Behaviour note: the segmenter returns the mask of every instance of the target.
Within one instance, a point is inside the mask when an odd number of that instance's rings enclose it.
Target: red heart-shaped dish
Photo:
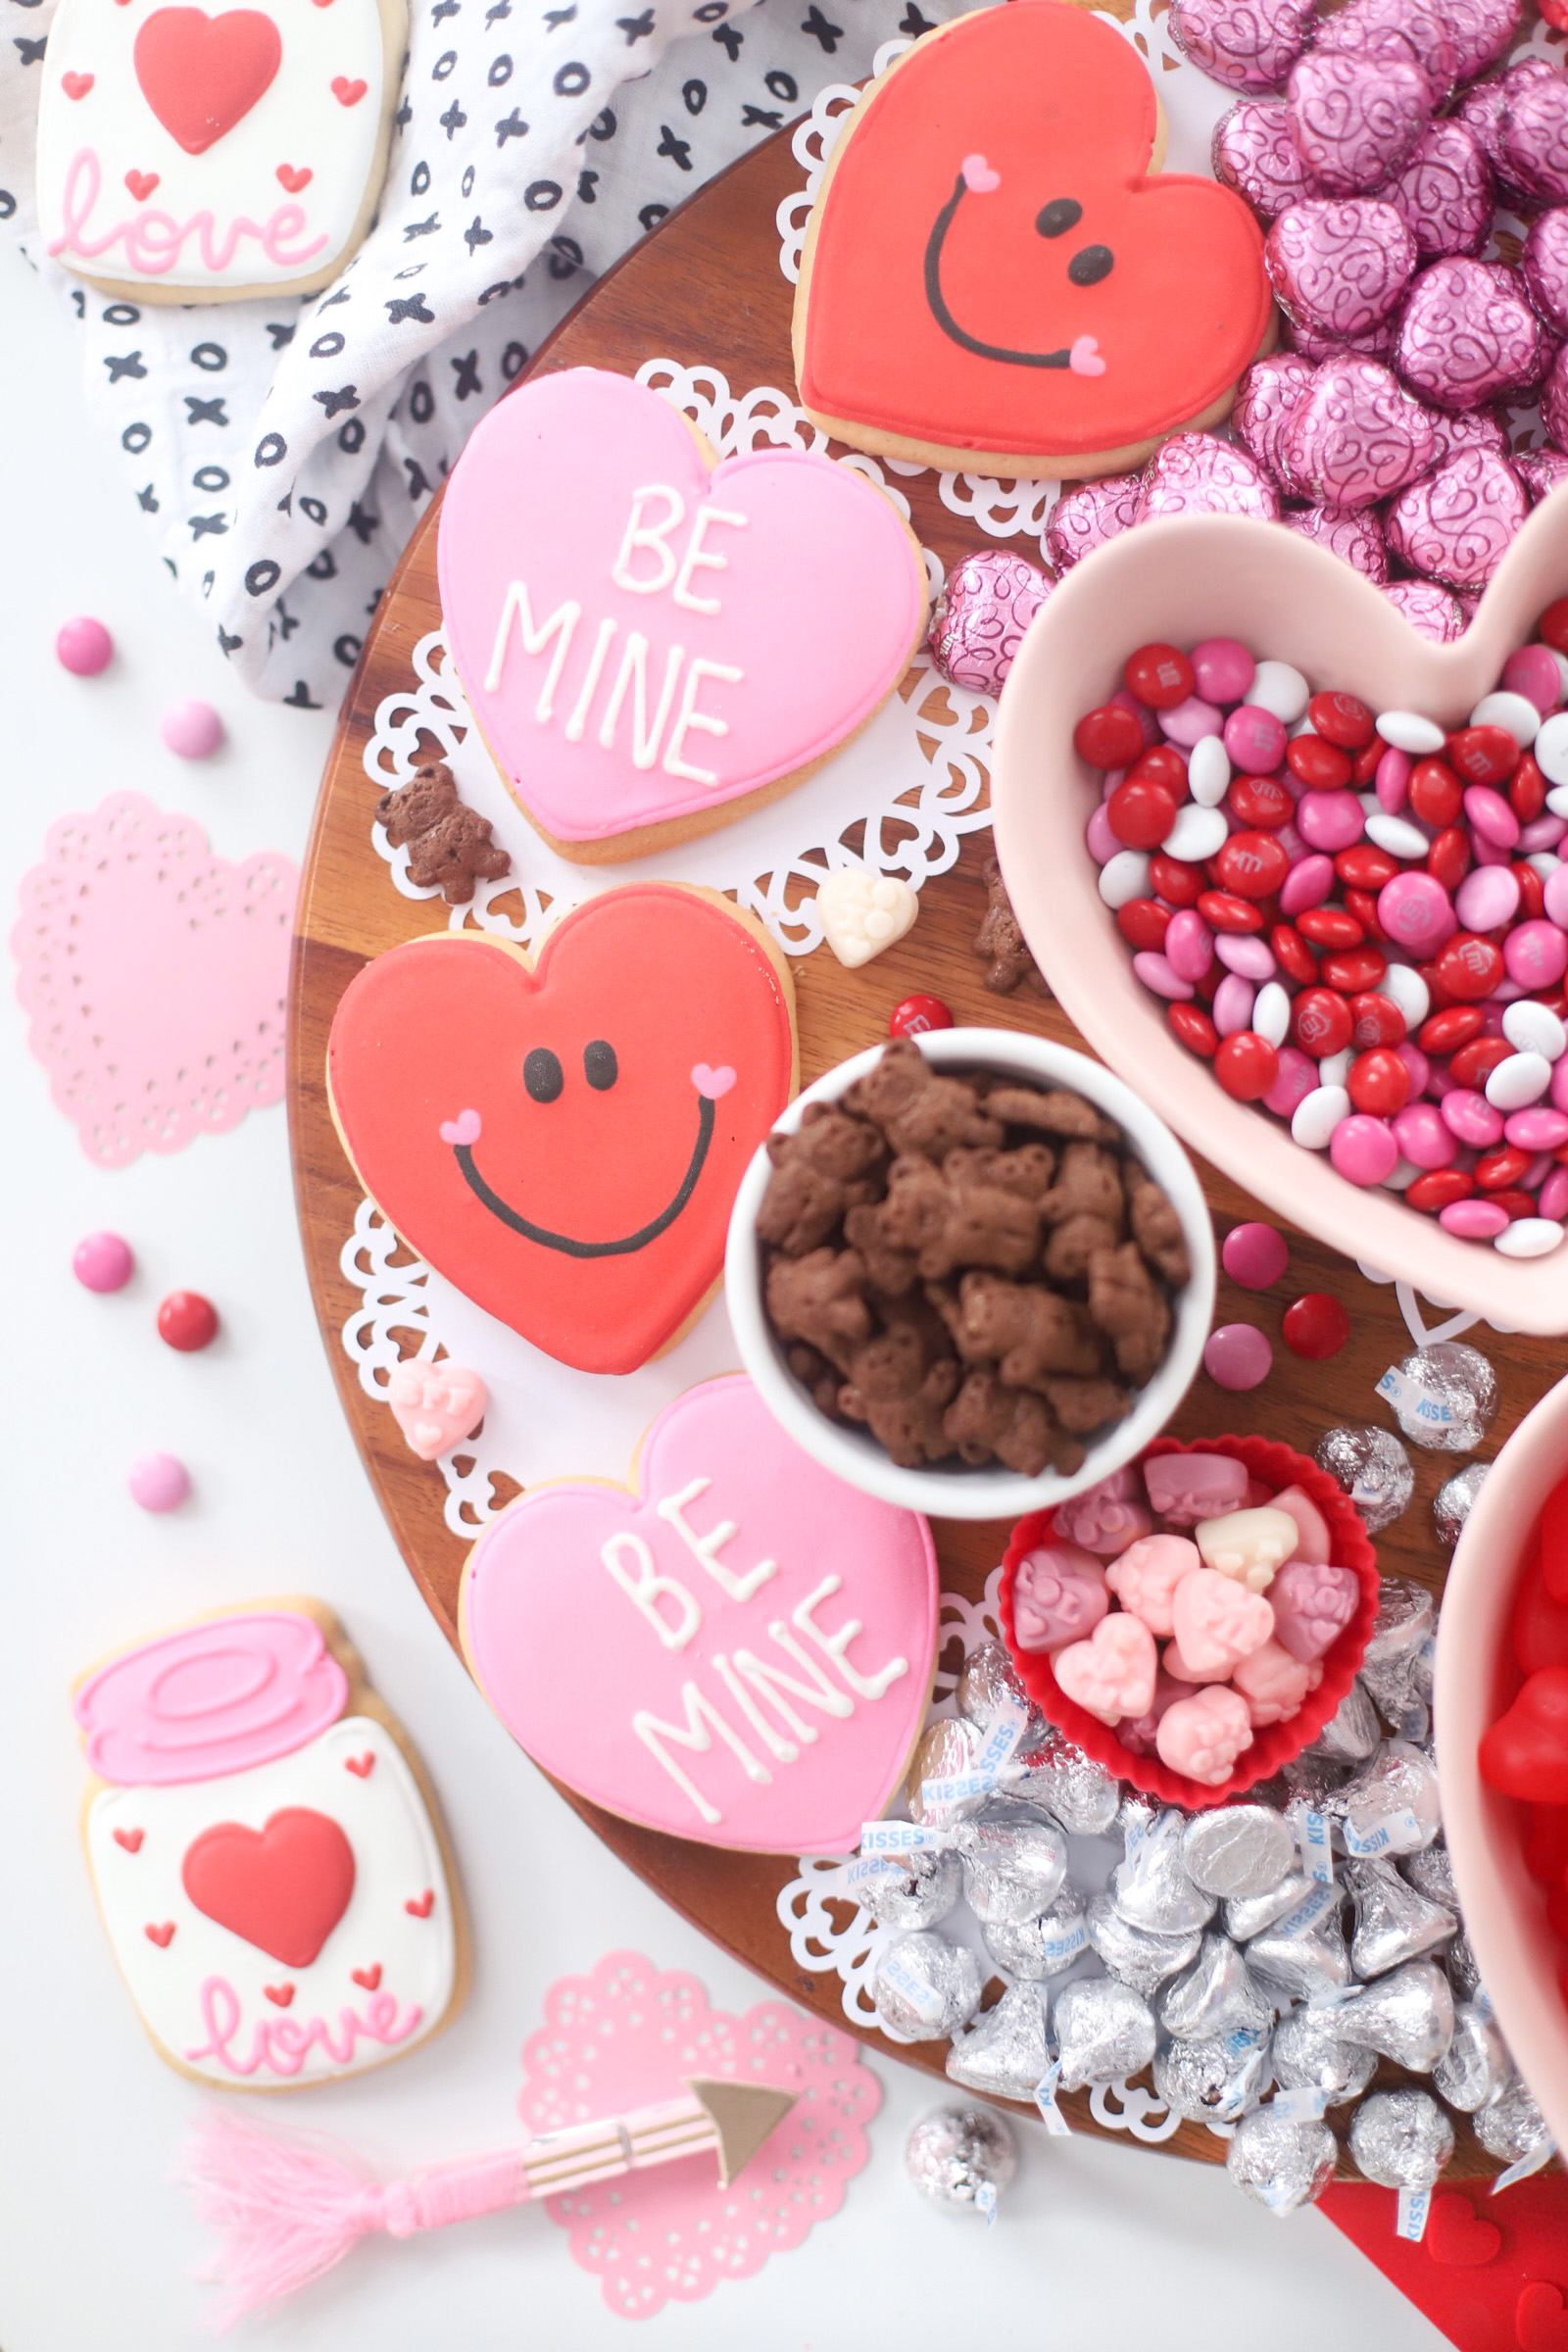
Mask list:
[[[1424,640],[1365,578],[1298,534],[1233,515],[1183,516],[1147,524],[1105,545],[1070,571],[1032,622],[1002,698],[992,780],[995,840],[1014,910],[1049,985],[1087,1040],[1156,1113],[1251,1195],[1353,1260],[1409,1283],[1431,1299],[1474,1311],[1503,1330],[1568,1331],[1568,1246],[1545,1258],[1510,1261],[1488,1246],[1455,1237],[1386,1190],[1353,1186],[1264,1112],[1232,1099],[1174,1037],[1160,1004],[1144,989],[1097,886],[1098,872],[1083,834],[1100,788],[1072,748],[1077,718],[1118,687],[1125,657],[1144,643],[1228,636],[1299,668],[1313,686],[1343,688],[1381,711],[1411,709],[1446,725],[1458,724],[1497,682],[1506,657],[1532,634],[1538,615],[1568,587],[1568,493],[1557,492],[1533,513],[1502,560],[1468,630],[1448,646]]]

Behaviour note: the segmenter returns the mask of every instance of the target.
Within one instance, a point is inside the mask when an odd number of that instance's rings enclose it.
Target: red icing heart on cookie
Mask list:
[[[156,190],[160,183],[160,174],[130,170],[124,175],[124,184],[137,203],[145,202]]]
[[[80,101],[94,88],[95,76],[89,73],[66,72],[61,78],[61,85],[67,97],[74,101]]]
[[[1537,2278],[1528,2282],[1520,2291],[1515,2312],[1515,2334],[1522,2352],[1568,2352],[1568,2306],[1559,2287],[1550,2281]]]
[[[833,155],[808,244],[796,312],[796,361],[803,404],[820,420],[838,419],[963,462],[966,454],[1064,459],[1137,450],[1186,422],[1224,413],[1237,378],[1257,352],[1272,318],[1259,230],[1243,200],[1209,180],[1149,172],[1159,116],[1149,73],[1123,35],[1061,0],[1013,0],[922,38],[878,86]]]
[[[348,987],[333,1021],[327,1069],[334,1115],[360,1179],[406,1241],[474,1301],[558,1359],[591,1372],[627,1372],[648,1359],[697,1312],[721,1271],[729,1210],[743,1170],[793,1093],[794,1059],[787,987],[758,934],[715,902],[665,884],[645,884],[609,892],[567,915],[549,936],[534,970],[518,952],[472,934],[416,940],[375,958]]]
[[[212,18],[196,7],[165,7],[148,17],[137,33],[132,54],[136,78],[154,115],[186,153],[199,156],[220,139],[246,116],[270,86],[281,63],[282,43],[273,19],[258,10],[236,9]]]
[[[310,168],[297,168],[283,163],[276,168],[275,177],[288,193],[300,193],[315,175]]]
[[[351,79],[342,75],[334,77],[330,84],[333,94],[345,108],[354,107],[367,93],[368,84],[363,78]]]
[[[1501,2232],[1495,2224],[1478,2215],[1468,2196],[1450,2190],[1435,2197],[1429,2218],[1426,2240],[1432,2259],[1444,2265],[1468,2268],[1485,2266],[1494,2260],[1501,2247]]]
[[[139,1851],[144,1839],[145,1833],[141,1828],[125,1829],[117,1828],[112,1833],[114,1841],[124,1850],[133,1855]]]
[[[353,1849],[336,1821],[308,1807],[287,1807],[272,1814],[259,1833],[238,1823],[220,1823],[200,1834],[186,1850],[180,1870],[185,1893],[199,1911],[289,1968],[303,1969],[314,1961],[350,1901],[356,1877]]]

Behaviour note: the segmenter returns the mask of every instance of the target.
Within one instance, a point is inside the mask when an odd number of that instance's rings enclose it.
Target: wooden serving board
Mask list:
[[[446,927],[446,904],[400,897],[370,840],[376,788],[362,761],[381,699],[411,684],[413,648],[441,618],[436,583],[436,502],[422,520],[381,604],[353,680],[323,779],[298,906],[289,1029],[289,1103],[298,1208],[315,1304],[348,1421],[407,1564],[444,1634],[456,1644],[457,1596],[466,1546],[446,1528],[442,1475],[407,1450],[389,1411],[364,1395],[338,1336],[361,1298],[344,1280],[338,1258],[363,1197],[334,1132],[323,1086],[327,1033],[340,995],[366,960],[407,939]],[[603,278],[540,353],[529,373],[586,365],[631,373],[651,357],[722,365],[736,396],[761,384],[793,389],[790,287],[779,270],[775,209],[803,180],[783,131],[695,196]],[[1233,1397],[1200,1377],[1172,1426],[1185,1439],[1227,1431],[1265,1433],[1309,1453],[1331,1424],[1388,1418],[1372,1395],[1378,1377],[1413,1346],[1391,1287],[1376,1287],[1317,1241],[1292,1232],[1290,1272],[1271,1295],[1247,1294],[1222,1277],[1217,1321],[1256,1320],[1276,1343],[1276,1369],[1258,1390]],[[939,995],[959,1021],[1012,1026],[1082,1046],[1070,1022],[1027,988],[1008,998],[986,993],[972,944],[987,899],[982,873],[990,833],[967,836],[956,868],[923,886],[918,923],[896,947],[857,974],[844,970],[825,948],[791,963],[797,989],[803,1084],[886,1034],[890,1009],[913,991]],[[714,1849],[649,1833],[561,1791],[605,1842],[677,1910],[794,2000],[842,2027],[839,1978],[797,1970],[774,1905],[794,1862]],[[1431,1497],[1457,1464],[1451,1456],[1418,1452],[1415,1501],[1378,1543],[1383,1567],[1441,1588],[1445,1563],[1432,1530]],[[1491,1453],[1562,1369],[1554,1342],[1477,1334],[1500,1370],[1503,1405],[1486,1446]],[[1350,1345],[1327,1363],[1302,1363],[1282,1348],[1281,1309],[1308,1289],[1341,1296],[1353,1317]],[[944,1587],[977,1600],[1005,1544],[1007,1526],[937,1523]],[[935,474],[901,479],[918,535],[949,566],[986,539],[941,504]],[[1226,1178],[1200,1163],[1218,1230],[1263,1211]],[[1221,2162],[1224,2146],[1204,2127],[1185,2123],[1164,2150]],[[871,2033],[874,2046],[942,2079],[946,2044],[898,2046]],[[1463,2129],[1452,2178],[1495,2171]],[[1083,2093],[1062,2101],[1075,2129],[1099,2132]]]

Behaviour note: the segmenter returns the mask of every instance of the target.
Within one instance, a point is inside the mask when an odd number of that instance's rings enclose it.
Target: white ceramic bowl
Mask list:
[[[1568,2146],[1568,2013],[1557,1982],[1562,1955],[1545,1920],[1544,1889],[1531,1879],[1524,1860],[1524,1807],[1488,1788],[1477,1769],[1480,1740],[1519,1687],[1509,1637],[1514,1602],[1546,1496],[1568,1470],[1568,1386],[1565,1379],[1536,1404],[1498,1453],[1464,1525],[1444,1589],[1435,1666],[1434,1716],[1445,1829],[1468,1934],[1501,2032],[1561,2146]]]
[[[1165,1358],[1128,1415],[1092,1446],[1080,1470],[1070,1477],[1049,1471],[1034,1479],[1006,1470],[943,1465],[911,1469],[896,1465],[869,1432],[826,1419],[792,1376],[763,1310],[761,1263],[755,1226],[771,1170],[765,1148],[760,1149],[742,1180],[730,1220],[726,1257],[726,1302],[743,1364],[778,1422],[810,1456],[849,1484],[891,1503],[938,1517],[971,1520],[1006,1519],[1054,1504],[1106,1477],[1140,1452],[1168,1423],[1199,1369],[1212,1315],[1215,1291],[1215,1251],[1207,1203],[1188,1156],[1169,1129],[1112,1073],[1084,1054],[1026,1033],[988,1028],[958,1028],[925,1034],[916,1041],[927,1060],[940,1068],[997,1070],[1030,1084],[1070,1087],[1117,1122],[1136,1156],[1163,1189],[1180,1215],[1193,1266],[1192,1279],[1175,1304],[1175,1325]],[[808,1103],[834,1101],[874,1065],[884,1048],[877,1046],[837,1066],[802,1093],[777,1121],[777,1131],[794,1132]]]

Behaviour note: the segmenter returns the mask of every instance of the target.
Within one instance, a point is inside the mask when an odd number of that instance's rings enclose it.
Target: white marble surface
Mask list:
[[[206,1606],[295,1589],[336,1604],[431,1767],[450,1821],[475,1925],[476,1972],[467,2010],[439,2042],[361,2083],[267,2103],[270,2118],[335,2131],[388,2170],[504,2142],[514,2126],[518,2053],[550,1983],[625,1944],[700,1974],[716,2003],[743,2008],[765,1989],[703,1940],[601,1849],[501,1732],[425,1615],[373,1501],[335,1404],[296,1240],[283,1109],[254,1114],[234,1133],[111,1175],[91,1167],[48,1097],[8,986],[0,1023],[6,1323],[0,1554],[11,1598],[0,1655],[0,2340],[8,2352],[181,2352],[206,2340],[193,2272],[205,2239],[172,2175],[201,2092],[157,2061],[136,2025],[98,1928],[75,1835],[81,1769],[64,1695],[72,1676],[103,1649]],[[869,2163],[839,2217],[759,2276],[637,2326],[612,2316],[542,2212],[500,2217],[422,2241],[362,2249],[331,2281],[246,2337],[295,2348],[576,2352],[613,2345],[799,2352],[961,2344],[986,2331],[1110,2352],[1156,2337],[1173,2352],[1260,2333],[1276,2352],[1314,2352],[1333,2339],[1425,2352],[1444,2341],[1319,2215],[1281,2224],[1234,2194],[1219,2172],[1111,2145],[1028,2138],[1021,2175],[993,2229],[929,2211],[906,2182],[901,2143],[933,2092],[903,2067],[878,2065],[886,2093]],[[250,705],[166,576],[81,414],[75,335],[12,251],[0,252],[0,706],[5,711],[4,839],[8,895],[55,817],[126,785],[197,817],[228,858],[270,847],[300,858],[331,717]],[[193,694],[219,705],[231,742],[214,761],[188,767],[163,751],[156,724],[166,704]],[[126,1462],[154,1446],[187,1458],[197,1494],[174,1518],[146,1518],[124,1494]],[[191,1358],[165,1349],[152,1329],[158,1298],[180,1284],[209,1293],[224,1318],[220,1343]],[[133,1286],[107,1300],[80,1290],[68,1271],[74,1241],[100,1225],[122,1231],[139,1254]],[[52,660],[54,628],[79,610],[107,620],[121,653],[99,681],[72,680]]]

